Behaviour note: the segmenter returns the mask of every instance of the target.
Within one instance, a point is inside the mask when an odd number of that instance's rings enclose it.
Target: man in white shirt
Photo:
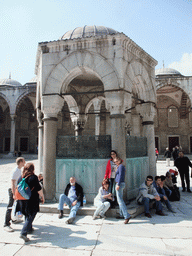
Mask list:
[[[24,168],[25,163],[25,159],[22,157],[20,157],[16,159],[16,161],[17,167],[12,171],[11,176],[11,181],[10,188],[8,190],[9,198],[9,202],[8,204],[6,213],[5,218],[4,230],[9,232],[13,232],[14,231],[10,226],[11,215],[12,207],[14,202],[15,196],[15,190],[17,185],[18,179],[19,179],[21,175],[21,170],[23,166]]]

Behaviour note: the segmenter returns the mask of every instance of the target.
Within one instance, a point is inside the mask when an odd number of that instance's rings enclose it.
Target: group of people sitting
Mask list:
[[[94,199],[94,205],[96,209],[93,215],[93,220],[100,218],[104,218],[106,213],[109,208],[113,208],[117,203],[119,206],[119,215],[115,218],[120,219],[124,219],[124,223],[128,224],[131,217],[127,210],[126,204],[123,199],[123,191],[125,187],[125,168],[122,159],[119,158],[116,151],[112,150],[111,153],[111,157],[108,161],[104,178],[102,182],[102,186],[99,188],[97,196]],[[173,182],[173,173],[167,171],[166,176],[156,176],[154,181],[152,176],[147,176],[145,182],[141,185],[139,189],[139,193],[136,199],[139,204],[143,204],[145,209],[145,216],[151,218],[149,211],[150,207],[150,203],[154,201],[157,214],[163,216],[165,215],[162,210],[162,203],[164,203],[169,211],[174,212],[174,210],[172,209],[170,201],[180,200],[179,190]],[[59,214],[59,218],[63,218],[63,205],[66,204],[71,208],[70,213],[66,223],[69,224],[73,223],[77,211],[82,204],[83,206],[83,189],[80,185],[76,183],[75,177],[71,177],[70,182],[67,186],[64,193],[60,195],[59,204],[58,208],[60,212]]]
[[[93,219],[99,218],[104,218],[106,212],[115,201],[117,200],[120,210],[120,215],[116,217],[124,219],[124,224],[128,224],[130,219],[131,219],[131,215],[128,213],[126,205],[123,199],[123,191],[125,187],[125,168],[122,163],[122,159],[118,157],[116,152],[113,150],[111,153],[111,158],[108,162],[104,179],[103,180],[102,185],[99,189],[98,193],[94,200],[94,206],[96,207],[96,211],[94,212]],[[70,213],[66,223],[69,224],[73,223],[74,219],[75,219],[76,213],[80,206],[83,205],[83,189],[76,181],[75,177],[71,177],[70,182],[67,186],[64,193],[60,195],[58,209],[60,212],[58,217],[61,218],[63,217],[63,207],[66,203],[70,208]]]

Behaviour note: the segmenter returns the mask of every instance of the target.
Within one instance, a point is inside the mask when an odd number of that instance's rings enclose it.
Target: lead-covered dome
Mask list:
[[[15,80],[8,78],[10,79],[0,79],[0,86],[15,86],[13,87],[18,86],[22,86],[22,84]]]
[[[164,75],[164,76],[166,75],[179,76],[177,75],[181,76],[182,74],[178,71],[174,69],[170,68],[166,68],[162,67],[164,68],[158,69],[155,71],[155,75],[158,76]]]
[[[110,28],[108,28],[104,26],[85,26],[83,27],[78,27],[73,30],[71,30],[65,33],[60,39],[60,40],[73,39],[82,38],[98,36],[107,35],[111,35],[119,33],[115,30]]]

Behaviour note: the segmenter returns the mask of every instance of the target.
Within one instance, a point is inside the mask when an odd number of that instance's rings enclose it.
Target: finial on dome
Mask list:
[[[165,67],[164,64],[164,59],[163,62],[163,69]]]
[[[9,79],[11,79],[11,71],[9,74]]]

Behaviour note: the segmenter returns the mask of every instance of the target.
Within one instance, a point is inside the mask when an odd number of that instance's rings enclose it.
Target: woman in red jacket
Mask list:
[[[111,157],[110,161],[109,159],[106,167],[106,171],[105,174],[104,179],[109,179],[110,183],[109,189],[109,193],[115,194],[115,176],[117,168],[117,166],[114,162],[114,160],[117,156],[117,152],[115,150],[111,150]]]

